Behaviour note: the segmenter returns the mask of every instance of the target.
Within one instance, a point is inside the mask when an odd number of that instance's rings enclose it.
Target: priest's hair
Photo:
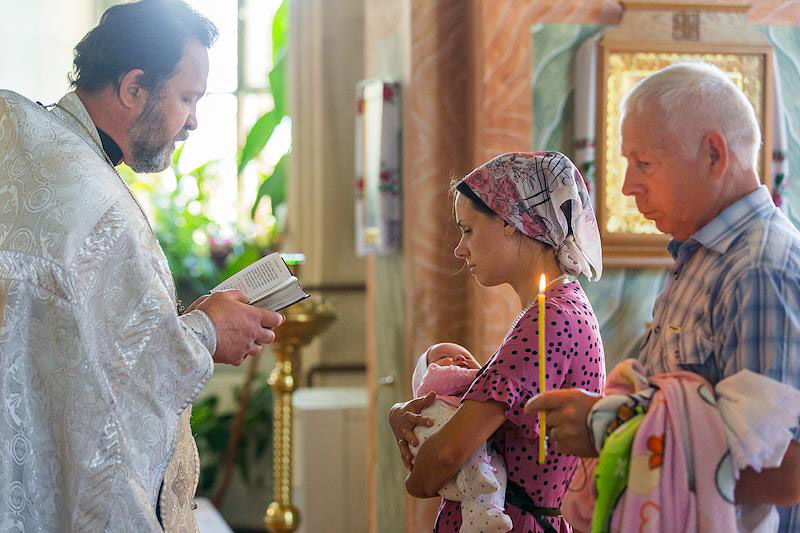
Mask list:
[[[141,0],[137,2],[114,5],[105,11],[98,25],[83,37],[74,50],[73,71],[68,77],[72,87],[89,92],[97,92],[110,85],[117,87],[121,79],[131,70],[140,69],[144,72],[138,81],[145,89],[152,90],[159,89],[171,78],[183,55],[187,42],[193,38],[209,49],[219,35],[216,26],[182,0]]]

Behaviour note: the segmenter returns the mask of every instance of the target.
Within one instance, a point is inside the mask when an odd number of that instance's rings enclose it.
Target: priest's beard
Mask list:
[[[148,173],[160,172],[166,169],[170,164],[175,142],[185,140],[188,136],[188,131],[183,130],[174,138],[166,139],[164,133],[165,125],[162,96],[157,90],[149,96],[142,112],[132,126],[130,132],[131,154],[132,159],[130,166],[135,172]]]

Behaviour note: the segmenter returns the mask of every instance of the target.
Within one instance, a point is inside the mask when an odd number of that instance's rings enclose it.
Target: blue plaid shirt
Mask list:
[[[743,369],[749,369],[800,389],[800,233],[774,204],[766,187],[762,186],[730,206],[685,242],[671,241],[668,248],[675,260],[664,290],[655,303],[652,324],[641,349],[640,360],[649,372],[657,373],[687,370],[701,375],[713,384]],[[800,532],[800,506],[781,510],[781,532]],[[795,432],[795,439],[800,441],[800,427]]]

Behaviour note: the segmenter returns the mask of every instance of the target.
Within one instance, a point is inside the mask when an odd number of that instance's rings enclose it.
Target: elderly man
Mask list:
[[[718,68],[703,64],[678,64],[667,68],[641,81],[623,102],[622,151],[628,163],[622,193],[635,197],[638,209],[662,231],[674,237],[668,248],[675,260],[665,288],[655,304],[652,326],[642,347],[639,360],[650,374],[685,370],[699,374],[713,384],[745,368],[800,389],[800,235],[772,201],[768,190],[759,182],[756,165],[761,138],[755,114],[743,93]],[[587,415],[597,399],[577,390],[548,392],[529,403],[528,412],[545,411],[555,445],[561,452],[584,456],[596,455],[587,431]],[[736,484],[736,503],[790,505],[800,502],[800,434],[797,430],[779,469],[745,470]],[[781,531],[800,531],[800,513],[796,507],[781,511]]]
[[[52,106],[43,106],[10,91],[0,91],[0,444],[0,531],[195,531],[191,505],[198,471],[197,453],[189,426],[190,403],[211,376],[214,362],[236,364],[274,339],[273,328],[283,323],[282,315],[250,306],[240,292],[217,293],[195,303],[179,317],[175,288],[166,260],[139,204],[114,167],[123,161],[139,172],[159,172],[167,167],[176,144],[197,127],[195,109],[206,88],[209,48],[218,32],[212,23],[178,0],[144,0],[112,7],[76,47],[72,91]]]

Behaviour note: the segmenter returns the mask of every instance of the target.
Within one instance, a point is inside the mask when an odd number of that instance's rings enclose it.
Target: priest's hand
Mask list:
[[[546,413],[546,428],[549,435],[551,445],[560,453],[582,457],[594,457],[598,454],[591,441],[587,422],[587,418],[594,404],[602,398],[600,396],[581,389],[562,389],[545,392],[534,397],[525,404],[524,410],[526,414]]]
[[[273,328],[281,325],[286,318],[281,314],[249,305],[248,300],[239,290],[214,292],[196,306],[208,315],[215,327],[217,336],[217,347],[213,357],[215,363],[225,363],[238,366],[249,355],[257,355],[261,350],[261,345],[272,343],[276,337]]]
[[[184,312],[184,313],[188,313],[195,310],[196,309],[210,296],[210,294],[206,294],[206,295],[201,296],[190,305]]]

